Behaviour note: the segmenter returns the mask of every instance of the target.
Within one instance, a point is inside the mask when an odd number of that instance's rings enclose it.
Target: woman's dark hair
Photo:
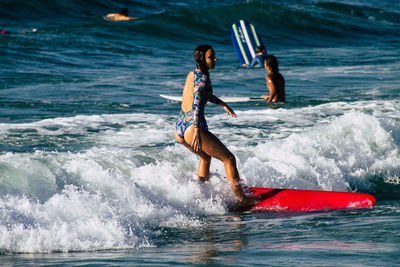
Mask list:
[[[270,67],[272,72],[274,73],[278,73],[279,71],[278,61],[277,60],[275,56],[271,55],[270,55],[266,57],[265,62],[266,66]]]
[[[262,46],[257,46],[256,49],[256,53],[259,53],[265,51],[265,48]]]
[[[193,57],[194,55],[194,60],[198,69],[204,74],[205,74],[208,76],[209,74],[206,62],[206,52],[213,48],[209,45],[205,44],[201,45],[200,45],[194,50]]]

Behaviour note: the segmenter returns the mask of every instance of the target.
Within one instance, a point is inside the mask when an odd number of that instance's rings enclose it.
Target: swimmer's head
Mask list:
[[[209,66],[207,65],[206,58],[206,52],[211,49],[213,49],[210,45],[204,44],[205,45],[200,45],[195,49],[193,54],[195,63],[196,63],[197,68],[201,70],[204,74],[208,74],[208,72]]]
[[[263,46],[257,46],[256,49],[256,53],[265,52],[265,50]]]
[[[267,56],[264,62],[264,64],[265,68],[269,67],[273,73],[278,73],[279,71],[278,62],[275,56],[271,55]]]
[[[128,9],[126,8],[122,8],[120,12],[121,15],[128,16]]]

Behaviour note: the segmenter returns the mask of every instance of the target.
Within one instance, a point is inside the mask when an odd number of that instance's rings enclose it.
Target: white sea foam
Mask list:
[[[225,177],[223,164],[217,160],[212,160],[210,181],[203,184],[198,183],[196,173],[198,157],[175,142],[172,134],[174,117],[145,114],[127,114],[123,115],[82,116],[68,118],[59,118],[24,124],[0,124],[0,130],[4,137],[3,142],[14,143],[17,137],[9,134],[18,127],[21,131],[32,129],[44,138],[52,136],[61,143],[66,141],[62,136],[74,133],[89,139],[91,144],[77,151],[36,150],[22,153],[11,152],[0,154],[0,249],[13,252],[39,252],[106,249],[148,246],[153,245],[152,237],[158,227],[203,227],[203,215],[225,214],[234,197]],[[393,174],[400,168],[400,130],[397,117],[400,107],[397,101],[374,102],[334,103],[309,108],[253,110],[237,112],[238,118],[234,119],[224,114],[207,116],[210,129],[221,139],[236,156],[241,177],[248,186],[332,190],[372,190],[371,178],[382,174],[388,182],[398,183]]]

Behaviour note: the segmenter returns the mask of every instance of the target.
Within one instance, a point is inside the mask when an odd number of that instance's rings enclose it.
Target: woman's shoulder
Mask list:
[[[209,78],[207,75],[196,69],[195,69],[192,71],[197,82],[198,81],[202,81],[204,82],[210,79]]]
[[[195,75],[193,71],[190,71],[187,76],[187,78],[193,78]]]

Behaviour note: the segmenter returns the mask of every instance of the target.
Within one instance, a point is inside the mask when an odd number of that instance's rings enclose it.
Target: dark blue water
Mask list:
[[[214,266],[397,266],[399,261],[400,228],[400,85],[400,3],[396,1],[182,1],[177,2],[110,0],[86,1],[0,0],[0,28],[12,32],[0,35],[0,252],[2,265],[9,266],[145,266],[209,265]],[[269,53],[277,56],[286,84],[287,103],[275,109],[262,102],[231,103],[239,118],[230,118],[218,107],[207,105],[207,118],[210,130],[218,136],[236,156],[241,179],[250,186],[364,192],[375,195],[378,201],[374,209],[292,214],[257,213],[236,215],[227,209],[234,198],[224,175],[224,166],[216,160],[212,162],[210,183],[198,184],[196,173],[198,158],[173,140],[173,127],[180,105],[162,98],[158,94],[181,94],[187,73],[195,67],[191,53],[197,45],[207,43],[215,47],[218,67],[210,73],[215,94],[219,96],[258,96],[266,94],[265,70],[241,68],[231,42],[231,24],[244,18],[256,27]],[[102,18],[108,13],[117,12],[123,7],[129,8],[130,14],[141,18],[135,21],[109,22]]]

